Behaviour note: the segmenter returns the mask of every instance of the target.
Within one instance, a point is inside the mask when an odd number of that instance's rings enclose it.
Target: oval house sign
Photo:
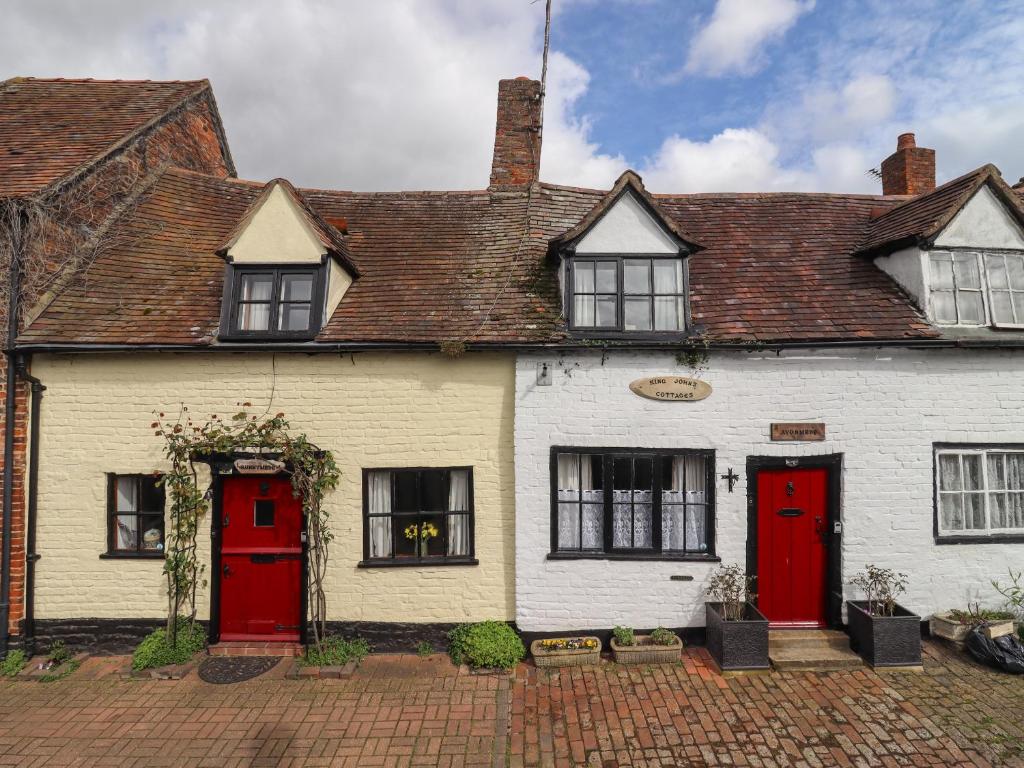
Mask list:
[[[713,392],[709,383],[700,380],[686,377],[672,376],[655,376],[636,380],[630,383],[629,388],[636,394],[649,399],[664,401],[698,401],[706,398]]]

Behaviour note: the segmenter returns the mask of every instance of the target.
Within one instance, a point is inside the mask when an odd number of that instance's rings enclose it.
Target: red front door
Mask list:
[[[758,607],[773,625],[816,627],[826,625],[826,591],[827,469],[798,469],[761,470],[757,477],[758,513],[757,549],[758,557]]]
[[[274,476],[234,477],[223,478],[220,593],[220,640],[263,640],[298,641],[300,636],[302,583],[302,510],[300,500],[293,497],[289,478]]]

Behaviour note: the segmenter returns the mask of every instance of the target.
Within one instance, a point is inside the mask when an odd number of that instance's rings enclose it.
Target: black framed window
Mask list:
[[[687,296],[685,262],[680,256],[624,256],[592,257],[578,256],[569,259],[568,302],[571,329],[578,330],[642,333],[680,333],[686,330],[686,306]]]
[[[229,270],[229,284],[226,293],[229,303],[226,316],[229,337],[244,338],[278,339],[312,338],[320,329],[324,300],[325,276],[321,266],[250,266],[230,265]]]
[[[936,445],[935,450],[935,529],[937,540],[962,542],[1003,540],[1024,541],[1024,446],[1008,446]]]
[[[375,565],[398,565],[428,563],[474,563],[474,510],[472,468],[468,467],[448,468],[400,468],[363,470],[364,500],[364,563]]]
[[[708,558],[714,556],[714,452],[708,450],[585,449],[556,447],[551,452],[552,524],[552,556],[632,556],[686,558]]]
[[[108,555],[123,556],[164,557],[164,490],[158,476],[133,474],[108,474]]]

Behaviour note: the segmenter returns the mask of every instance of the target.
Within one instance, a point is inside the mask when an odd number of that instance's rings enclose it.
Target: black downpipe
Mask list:
[[[34,587],[35,565],[40,558],[36,550],[36,529],[38,496],[39,440],[42,393],[47,389],[38,378],[28,373],[27,359],[20,358],[18,365],[18,377],[29,383],[31,392],[30,411],[30,439],[27,496],[26,542],[25,549],[26,554],[24,595],[25,605],[22,639],[24,649],[29,656],[33,656],[36,650],[34,615]]]
[[[8,311],[8,323],[5,352],[7,358],[4,433],[4,458],[1,537],[2,545],[0,552],[0,659],[6,658],[10,640],[9,628],[11,580],[11,541],[13,521],[14,443],[14,428],[16,412],[17,383],[16,362],[14,348],[18,330],[18,322],[21,274],[21,237],[27,222],[27,213],[19,211],[19,222],[12,222],[12,241]]]

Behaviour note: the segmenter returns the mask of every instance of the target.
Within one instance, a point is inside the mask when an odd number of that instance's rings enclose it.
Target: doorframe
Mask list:
[[[843,603],[842,562],[842,496],[843,452],[813,456],[747,456],[746,466],[747,494],[748,499],[746,561],[747,576],[753,578],[754,592],[758,592],[757,578],[758,570],[758,512],[757,475],[762,470],[787,469],[825,469],[827,473],[826,488],[826,522],[828,533],[826,552],[826,605],[825,609],[826,625],[831,628],[842,627],[841,614]],[[840,523],[840,531],[836,532],[836,522]]]
[[[210,460],[212,502],[211,507],[211,559],[209,628],[208,629],[208,643],[212,645],[220,642],[222,532],[224,479],[234,477],[250,477],[254,475],[243,475],[236,470],[234,465],[235,455],[229,458]],[[301,513],[301,542],[302,548],[300,572],[300,618],[299,641],[304,646],[308,641],[308,540],[305,514]],[[288,479],[285,473],[266,474],[265,477],[275,479]]]

